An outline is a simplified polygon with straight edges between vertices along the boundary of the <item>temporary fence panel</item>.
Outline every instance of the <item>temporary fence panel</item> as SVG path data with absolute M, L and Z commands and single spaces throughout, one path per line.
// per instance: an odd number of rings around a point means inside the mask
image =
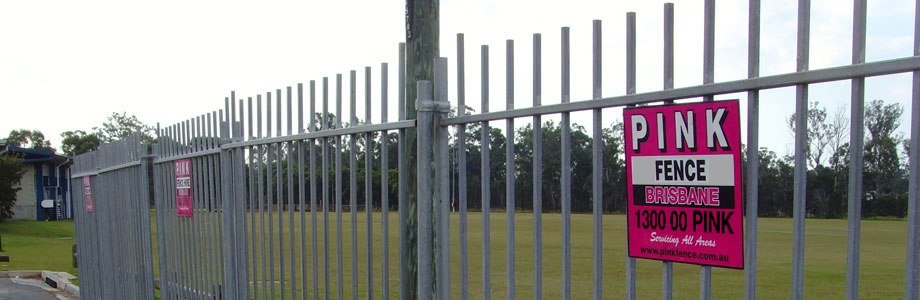
M 149 204 L 148 174 L 146 165 L 149 161 L 147 145 L 136 135 L 125 139 L 100 146 L 99 150 L 75 156 L 72 171 L 72 182 L 74 189 L 81 188 L 80 197 L 74 197 L 78 263 L 81 282 L 80 297 L 86 299 L 154 299 L 154 287 Z

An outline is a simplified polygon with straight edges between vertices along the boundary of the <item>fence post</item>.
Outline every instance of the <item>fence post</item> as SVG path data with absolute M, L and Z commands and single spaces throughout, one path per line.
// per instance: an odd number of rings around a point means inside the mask
M 246 244 L 247 238 L 245 218 L 246 208 L 246 179 L 244 173 L 244 158 L 243 156 L 244 148 L 238 148 L 231 150 L 231 159 L 234 184 L 233 185 L 233 197 L 225 200 L 230 202 L 231 212 L 233 221 L 231 225 L 224 226 L 233 226 L 232 231 L 233 237 L 232 239 L 235 282 L 234 281 L 238 299 L 249 299 L 249 284 L 247 254 Z M 233 142 L 243 142 L 242 101 L 240 103 L 240 121 L 233 123 L 234 131 Z
M 434 67 L 434 100 L 433 104 L 434 114 L 433 126 L 434 132 L 434 162 L 436 177 L 433 185 L 434 201 L 435 207 L 433 212 L 435 228 L 435 244 L 436 258 L 435 267 L 436 273 L 437 299 L 446 300 L 450 298 L 450 232 L 449 228 L 450 216 L 450 184 L 449 151 L 448 142 L 449 136 L 448 127 L 440 125 L 441 120 L 447 118 L 450 110 L 450 105 L 448 99 L 448 77 L 447 58 L 435 58 Z
M 235 294 L 233 291 L 236 287 L 235 276 L 236 272 L 233 257 L 233 219 L 231 214 L 232 208 L 232 194 L 232 184 L 222 184 L 220 193 L 222 226 L 221 225 L 222 242 L 223 278 L 220 290 L 221 295 L 217 298 L 230 297 Z M 219 156 L 220 166 L 220 178 L 221 182 L 231 182 L 232 175 L 231 168 L 231 151 L 228 149 L 222 149 Z M 229 120 L 220 121 L 220 145 L 230 143 L 229 130 Z
M 148 299 L 155 299 L 155 285 L 153 265 L 152 245 L 152 241 L 150 221 L 150 201 L 151 203 L 150 182 L 151 178 L 149 176 L 152 172 L 154 155 L 147 149 L 148 145 L 140 141 L 140 136 L 137 136 L 136 144 L 138 148 L 138 157 L 141 161 L 141 166 L 139 169 L 139 178 L 138 182 L 142 201 L 138 203 L 142 233 L 146 233 L 146 237 L 141 236 L 142 257 L 143 277 L 144 281 L 142 287 L 146 289 L 142 292 L 142 296 Z M 156 145 L 150 145 L 151 149 Z
M 432 203 L 433 199 L 432 192 L 432 149 L 434 114 L 434 103 L 431 99 L 431 81 L 424 80 L 417 82 L 417 105 L 418 109 L 417 118 L 417 152 L 418 156 L 417 171 L 417 235 L 417 289 L 416 296 L 420 299 L 431 299 L 433 290 L 432 279 L 433 264 L 432 229 Z
M 432 83 L 428 81 L 418 81 L 417 123 L 418 133 L 418 162 L 417 166 L 418 216 L 417 222 L 418 238 L 418 275 L 417 296 L 421 299 L 449 299 L 450 288 L 449 279 L 450 274 L 449 265 L 449 191 L 447 187 L 449 180 L 447 168 L 448 150 L 447 144 L 448 136 L 447 128 L 440 126 L 439 119 L 448 117 L 449 107 L 447 100 L 447 60 L 443 58 L 435 58 L 435 88 L 432 94 Z

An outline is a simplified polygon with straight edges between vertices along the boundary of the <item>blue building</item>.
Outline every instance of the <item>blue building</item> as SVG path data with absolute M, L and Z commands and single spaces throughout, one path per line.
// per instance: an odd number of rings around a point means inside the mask
M 15 155 L 23 159 L 23 167 L 25 171 L 20 182 L 21 189 L 16 195 L 16 202 L 13 208 L 13 219 L 30 220 L 55 220 L 72 218 L 73 209 L 69 186 L 71 159 L 65 156 L 59 155 L 53 151 L 24 148 L 8 145 L 0 139 L 0 155 Z

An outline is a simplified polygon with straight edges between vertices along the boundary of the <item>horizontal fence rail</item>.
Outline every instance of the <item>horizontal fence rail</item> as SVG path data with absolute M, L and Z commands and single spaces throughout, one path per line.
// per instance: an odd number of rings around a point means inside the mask
M 514 299 L 530 293 L 535 298 L 637 298 L 637 259 L 603 259 L 606 246 L 622 244 L 623 237 L 604 233 L 605 197 L 626 187 L 605 185 L 607 170 L 624 167 L 617 154 L 607 155 L 606 133 L 623 129 L 604 125 L 605 112 L 620 108 L 690 101 L 708 102 L 727 94 L 746 93 L 746 131 L 744 260 L 744 299 L 757 297 L 760 90 L 794 87 L 796 95 L 793 220 L 789 298 L 805 298 L 805 246 L 808 85 L 833 81 L 851 81 L 850 142 L 852 149 L 864 148 L 865 78 L 911 72 L 912 86 L 907 249 L 904 298 L 917 300 L 920 281 L 920 204 L 920 157 L 920 21 L 915 22 L 914 56 L 866 62 L 866 0 L 853 0 L 852 64 L 820 69 L 808 69 L 810 0 L 798 0 L 796 72 L 760 77 L 760 0 L 749 0 L 747 78 L 715 82 L 715 0 L 703 1 L 702 83 L 692 86 L 674 87 L 674 4 L 663 6 L 662 90 L 636 93 L 637 14 L 626 13 L 624 58 L 604 58 L 602 21 L 592 22 L 591 99 L 571 99 L 571 56 L 571 27 L 561 27 L 558 45 L 535 33 L 529 44 L 508 40 L 504 44 L 504 110 L 490 111 L 491 56 L 496 48 L 478 46 L 479 63 L 467 56 L 464 34 L 457 34 L 456 71 L 450 73 L 448 58 L 433 58 L 433 79 L 406 83 L 406 46 L 400 43 L 397 81 L 389 81 L 387 63 L 342 74 L 241 98 L 232 92 L 221 109 L 158 129 L 151 156 L 136 136 L 75 158 L 73 187 L 84 186 L 84 198 L 77 197 L 77 234 L 80 257 L 82 293 L 88 298 L 152 298 L 154 266 L 162 299 L 409 299 L 414 294 L 420 299 Z M 859 299 L 863 152 L 848 152 L 846 299 Z M 560 65 L 559 95 L 543 97 L 544 43 L 561 50 L 551 63 Z M 605 96 L 603 70 L 622 65 L 626 75 L 623 95 Z M 526 68 L 531 67 L 532 106 L 515 105 L 515 85 Z M 661 262 L 661 299 L 674 298 L 675 264 Z M 590 211 L 590 242 L 573 235 L 573 212 Z M 699 298 L 711 299 L 713 289 L 711 266 L 699 266 Z M 147 181 L 152 184 L 156 234 L 156 267 L 151 252 Z M 479 113 L 473 113 L 466 92 L 466 80 L 479 80 Z M 590 111 L 591 134 L 583 138 L 571 113 Z M 560 209 L 557 229 L 545 224 L 546 200 Z M 398 94 L 398 119 L 388 120 L 388 93 L 392 87 Z M 532 206 L 532 224 L 516 221 L 529 201 Z M 406 101 L 417 101 L 417 117 L 409 120 Z M 605 264 L 622 269 L 623 277 L 605 275 Z M 493 231 L 493 218 L 504 217 L 504 230 Z M 575 143 L 591 144 L 587 153 L 573 151 Z M 559 139 L 559 150 L 543 144 L 546 138 Z M 532 62 L 514 59 L 522 50 L 531 54 Z M 407 89 L 417 89 L 418 99 L 405 99 Z M 116 285 L 113 278 L 132 278 L 132 284 Z M 558 114 L 559 129 L 544 127 Z M 416 176 L 417 190 L 408 191 L 410 176 Z M 532 274 L 521 273 L 522 263 L 532 264 Z M 380 107 L 379 122 L 374 122 L 372 107 Z M 590 163 L 575 165 L 579 156 L 590 157 Z M 576 264 L 590 255 L 590 268 Z M 504 122 L 504 130 L 492 128 L 494 120 Z M 132 236 L 117 233 L 119 228 L 131 228 Z M 560 233 L 551 240 L 543 239 L 548 231 Z M 468 63 L 479 68 L 478 72 L 466 73 Z M 493 258 L 504 259 L 504 266 L 493 266 Z M 523 151 L 530 151 L 531 159 L 520 159 Z M 532 177 L 519 175 L 532 167 Z M 548 255 L 549 244 L 560 253 Z M 520 134 L 523 122 L 531 133 Z M 120 274 L 105 272 L 118 266 Z M 590 283 L 576 281 L 590 275 Z

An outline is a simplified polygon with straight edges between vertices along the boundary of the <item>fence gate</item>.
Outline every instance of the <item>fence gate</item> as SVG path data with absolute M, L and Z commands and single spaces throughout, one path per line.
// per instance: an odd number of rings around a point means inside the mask
M 138 136 L 134 136 L 109 144 L 103 145 L 96 151 L 79 155 L 74 158 L 72 181 L 73 187 L 82 187 L 82 196 L 74 197 L 77 246 L 81 297 L 85 299 L 154 299 L 153 262 L 151 252 L 151 236 L 149 203 L 148 174 L 145 166 L 147 147 Z

